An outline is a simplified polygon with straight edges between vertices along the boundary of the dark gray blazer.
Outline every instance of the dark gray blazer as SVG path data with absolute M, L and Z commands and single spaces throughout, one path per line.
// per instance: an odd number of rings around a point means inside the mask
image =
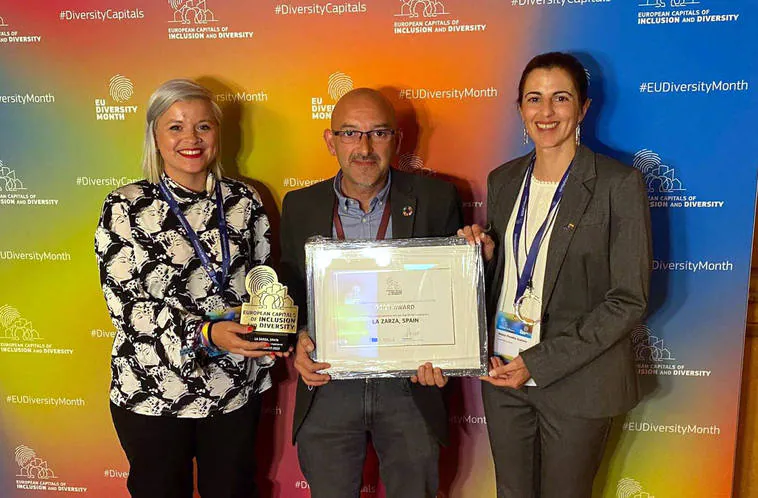
M 332 237 L 333 209 L 335 198 L 333 178 L 306 188 L 290 192 L 284 197 L 281 220 L 281 279 L 289 288 L 289 293 L 300 308 L 299 319 L 302 325 L 307 323 L 305 256 L 304 246 L 307 238 L 314 235 Z M 437 179 L 406 173 L 393 169 L 390 190 L 392 234 L 394 239 L 453 235 L 462 225 L 462 211 L 460 198 L 454 185 Z M 446 409 L 441 389 L 411 384 L 411 392 L 415 402 L 430 429 L 442 444 L 447 444 L 448 438 Z M 298 378 L 292 437 L 293 443 L 311 405 L 314 395 L 318 388 L 310 389 Z M 411 207 L 412 215 L 408 216 L 403 215 L 403 209 Z
M 529 394 L 564 414 L 586 417 L 607 417 L 626 412 L 638 403 L 639 397 L 630 333 L 646 313 L 651 262 L 650 214 L 645 184 L 639 171 L 580 145 L 568 179 L 548 248 L 542 303 L 541 343 L 520 353 L 538 387 L 529 389 Z M 504 269 L 503 236 L 531 158 L 531 153 L 498 167 L 488 175 L 488 217 L 498 249 L 488 268 L 488 317 L 493 320 L 502 286 Z

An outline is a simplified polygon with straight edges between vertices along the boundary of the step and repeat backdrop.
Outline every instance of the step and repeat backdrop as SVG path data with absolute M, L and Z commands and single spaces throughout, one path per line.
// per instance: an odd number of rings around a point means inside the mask
M 758 159 L 754 150 L 758 76 L 757 5 L 751 0 L 276 0 L 56 0 L 34 1 L 11 0 L 0 3 L 0 462 L 0 497 L 57 496 L 125 497 L 127 466 L 108 414 L 109 356 L 115 330 L 106 313 L 93 250 L 93 235 L 105 194 L 139 178 L 145 108 L 148 96 L 161 82 L 174 77 L 194 77 L 213 90 L 224 112 L 222 154 L 228 173 L 258 187 L 276 231 L 283 194 L 334 175 L 337 163 L 327 152 L 321 136 L 337 98 L 353 87 L 379 87 L 395 104 L 405 136 L 397 167 L 454 181 L 463 196 L 468 222 L 485 220 L 485 175 L 504 161 L 526 152 L 515 102 L 520 70 L 533 55 L 550 50 L 570 51 L 587 65 L 592 103 L 582 134 L 585 144 L 640 169 L 647 179 L 654 230 L 654 259 L 650 318 L 633 335 L 644 401 L 616 425 L 596 490 L 596 497 L 636 498 L 731 497 Z M 494 497 L 494 477 L 478 380 L 453 381 L 450 416 L 453 444 L 443 452 L 441 497 L 473 498 Z M 275 368 L 276 387 L 267 394 L 258 447 L 263 496 L 294 498 L 310 496 L 289 440 L 295 381 L 294 370 L 284 362 Z M 374 457 L 368 458 L 363 498 L 384 496 Z

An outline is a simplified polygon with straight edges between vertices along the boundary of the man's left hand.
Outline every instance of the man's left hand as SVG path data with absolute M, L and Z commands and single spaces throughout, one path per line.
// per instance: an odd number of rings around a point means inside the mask
M 518 356 L 506 364 L 498 357 L 491 357 L 490 362 L 491 369 L 488 376 L 483 376 L 479 379 L 495 386 L 502 387 L 509 387 L 514 389 L 518 389 L 532 377 L 522 358 Z
M 432 363 L 428 362 L 418 367 L 417 374 L 411 377 L 411 382 L 420 384 L 426 386 L 436 386 L 440 388 L 444 387 L 448 383 L 448 378 L 443 373 L 441 369 L 437 367 L 433 367 Z

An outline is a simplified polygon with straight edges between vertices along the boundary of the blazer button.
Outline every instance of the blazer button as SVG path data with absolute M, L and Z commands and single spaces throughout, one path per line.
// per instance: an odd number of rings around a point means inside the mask
M 547 323 L 549 320 L 549 313 L 545 313 L 542 318 L 542 323 Z

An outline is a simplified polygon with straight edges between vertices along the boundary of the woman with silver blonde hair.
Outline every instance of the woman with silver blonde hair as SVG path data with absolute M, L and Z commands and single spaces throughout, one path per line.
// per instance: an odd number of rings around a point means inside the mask
M 243 183 L 223 177 L 219 156 L 219 136 L 222 114 L 210 90 L 188 79 L 173 79 L 160 86 L 149 99 L 146 120 L 143 168 L 146 179 L 117 189 L 107 196 L 94 239 L 105 301 L 117 331 L 112 352 L 111 415 L 130 468 L 127 486 L 133 498 L 193 497 L 193 459 L 197 460 L 199 492 L 203 498 L 256 497 L 254 446 L 261 405 L 261 394 L 272 385 L 268 371 L 276 356 L 289 353 L 270 353 L 266 343 L 245 341 L 241 336 L 253 330 L 238 323 L 234 310 L 248 299 L 243 280 L 253 266 L 267 263 L 270 255 L 269 226 L 258 192 Z
M 187 79 L 174 79 L 168 81 L 159 87 L 150 97 L 147 110 L 142 167 L 145 178 L 152 183 L 158 183 L 164 168 L 163 160 L 159 152 L 155 133 L 157 120 L 174 104 L 178 101 L 200 100 L 208 103 L 217 124 L 221 124 L 222 112 L 209 90 L 195 82 Z M 220 159 L 217 155 L 210 166 L 210 170 L 216 178 L 221 178 L 223 171 Z

